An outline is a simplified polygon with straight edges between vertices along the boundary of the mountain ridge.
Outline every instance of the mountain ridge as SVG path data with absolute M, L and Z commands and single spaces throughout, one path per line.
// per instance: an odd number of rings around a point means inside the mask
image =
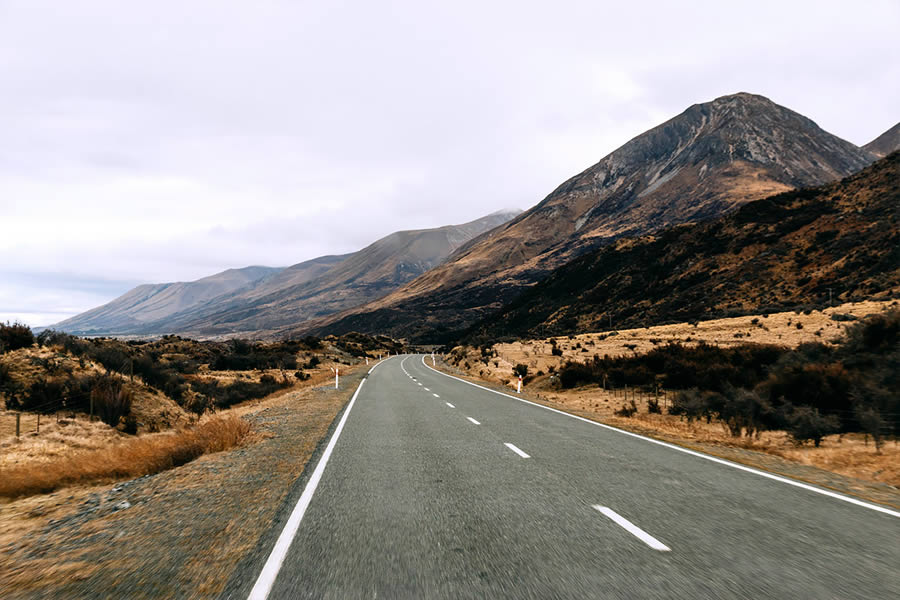
M 218 294 L 208 294 L 196 301 L 178 304 L 181 308 L 159 312 L 159 318 L 148 318 L 145 304 L 130 301 L 131 297 L 152 296 L 171 286 L 180 286 L 178 290 L 240 270 L 233 269 L 193 282 L 182 284 L 143 284 L 107 304 L 52 326 L 71 332 L 95 335 L 154 335 L 176 333 L 201 337 L 239 335 L 256 336 L 291 322 L 298 322 L 367 301 L 388 292 L 441 262 L 461 244 L 510 218 L 513 213 L 497 211 L 467 223 L 427 229 L 397 231 L 354 253 L 319 257 L 286 268 L 270 269 L 245 285 L 232 285 Z
M 677 226 L 649 236 L 621 241 L 587 254 L 557 269 L 553 274 L 471 328 L 465 337 L 472 343 L 509 337 L 538 337 L 608 329 L 611 322 L 618 329 L 721 317 L 770 310 L 784 310 L 807 304 L 822 305 L 832 297 L 838 302 L 900 296 L 900 157 L 898 151 L 857 173 L 832 184 L 790 191 L 744 205 L 739 210 L 714 221 Z
M 862 147 L 876 156 L 883 157 L 900 149 L 900 121 L 892 127 L 867 144 Z
M 588 251 L 623 237 L 634 237 L 677 224 L 717 217 L 752 201 L 795 188 L 824 183 L 852 173 L 875 161 L 875 155 L 819 128 L 812 120 L 756 94 L 739 93 L 689 107 L 680 114 L 637 136 L 585 170 L 562 183 L 542 201 L 506 225 L 461 247 L 442 265 L 426 273 L 404 287 L 369 304 L 284 332 L 307 331 L 319 333 L 374 329 L 404 338 L 452 329 L 463 329 L 536 283 L 554 269 Z

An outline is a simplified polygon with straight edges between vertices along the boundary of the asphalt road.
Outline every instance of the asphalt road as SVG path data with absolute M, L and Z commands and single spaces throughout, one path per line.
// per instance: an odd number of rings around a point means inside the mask
M 385 360 L 368 377 L 350 405 L 304 494 L 305 510 L 294 510 L 295 535 L 282 534 L 282 556 L 276 548 L 256 583 L 253 596 L 282 599 L 313 598 L 900 598 L 900 520 L 896 512 L 883 512 L 677 450 L 475 387 L 429 369 L 418 355 Z

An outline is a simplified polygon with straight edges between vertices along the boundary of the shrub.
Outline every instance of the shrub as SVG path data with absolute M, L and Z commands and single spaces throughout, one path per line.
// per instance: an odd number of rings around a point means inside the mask
M 815 447 L 819 447 L 823 437 L 839 430 L 839 421 L 834 415 L 821 415 L 817 409 L 809 406 L 799 406 L 791 409 L 787 416 L 787 429 L 792 438 L 800 444 L 810 440 L 814 442 Z
M 885 427 L 885 422 L 877 411 L 870 407 L 866 408 L 856 407 L 855 415 L 861 429 L 866 435 L 866 443 L 868 443 L 868 436 L 871 435 L 876 445 L 876 449 L 880 451 L 882 446 L 883 441 L 882 432 Z
M 93 350 L 92 355 L 92 359 L 100 364 L 105 368 L 107 373 L 113 372 L 122 373 L 128 373 L 129 371 L 131 360 L 130 356 L 117 347 L 110 345 L 104 345 Z
M 66 387 L 62 382 L 39 378 L 30 385 L 20 396 L 12 395 L 7 401 L 7 408 L 15 410 L 21 410 L 48 413 L 61 409 L 66 395 Z
M 91 398 L 93 402 L 95 412 L 102 421 L 112 427 L 116 427 L 119 423 L 121 418 L 130 414 L 132 405 L 132 393 L 124 387 L 122 380 L 116 377 L 107 376 L 98 378 L 91 391 Z
M 850 314 L 840 313 L 833 313 L 830 317 L 831 320 L 839 322 L 855 321 L 857 319 L 854 315 Z
M 634 400 L 630 400 L 630 405 L 624 405 L 613 413 L 617 416 L 629 418 L 638 412 L 638 410 Z
M 34 344 L 35 340 L 34 336 L 30 328 L 26 325 L 17 322 L 0 323 L 0 353 L 30 347 Z
M 528 375 L 528 366 L 521 363 L 517 363 L 513 369 L 514 375 L 524 378 Z
M 724 402 L 718 410 L 718 417 L 724 422 L 732 436 L 740 437 L 743 431 L 749 437 L 765 428 L 767 424 L 771 420 L 772 408 L 766 399 L 753 391 L 741 388 L 731 388 L 724 395 Z

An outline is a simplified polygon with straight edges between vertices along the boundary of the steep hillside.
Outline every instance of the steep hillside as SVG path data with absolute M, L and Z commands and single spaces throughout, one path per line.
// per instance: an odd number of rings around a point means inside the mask
M 741 93 L 692 106 L 678 116 L 628 142 L 590 168 L 562 184 L 543 201 L 502 228 L 462 246 L 446 263 L 378 301 L 305 327 L 318 332 L 381 331 L 400 336 L 439 339 L 447 332 L 464 327 L 510 300 L 555 268 L 583 253 L 623 237 L 634 237 L 676 224 L 714 218 L 751 201 L 794 188 L 825 183 L 857 171 L 875 160 L 871 153 L 824 131 L 809 119 L 760 96 Z
M 278 275 L 282 269 L 256 266 L 239 269 L 231 269 L 195 281 L 141 285 L 108 303 L 51 326 L 54 329 L 81 334 L 103 333 L 110 334 L 130 332 L 150 322 L 166 318 L 176 313 L 201 305 L 209 300 Z
M 900 149 L 900 123 L 898 123 L 875 139 L 862 147 L 878 157 L 883 157 Z
M 622 241 L 581 257 L 563 267 L 468 332 L 469 340 L 509 338 L 601 330 L 632 327 L 683 321 L 828 302 L 830 289 L 835 303 L 900 295 L 900 151 L 854 175 L 831 185 L 788 192 L 748 204 L 735 213 L 712 222 L 678 226 L 650 236 Z

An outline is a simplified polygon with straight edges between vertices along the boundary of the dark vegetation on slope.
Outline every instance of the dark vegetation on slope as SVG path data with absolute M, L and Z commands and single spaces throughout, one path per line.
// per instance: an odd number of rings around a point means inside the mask
M 900 153 L 895 153 L 859 173 L 834 184 L 783 193 L 745 205 L 735 213 L 713 222 L 678 226 L 644 238 L 624 240 L 570 262 L 462 335 L 463 340 L 472 345 L 511 339 L 604 330 L 611 326 L 624 328 L 707 319 L 808 306 L 826 306 L 830 289 L 836 302 L 883 297 L 895 297 L 900 291 Z
M 747 344 L 725 348 L 703 344 L 692 346 L 672 344 L 656 348 L 645 354 L 612 358 L 595 356 L 587 363 L 567 362 L 559 370 L 559 383 L 564 389 L 587 384 L 644 387 L 652 391 L 656 385 L 685 391 L 677 394 L 670 412 L 690 419 L 722 420 L 734 436 L 751 435 L 763 429 L 785 429 L 800 441 L 811 440 L 817 444 L 825 434 L 839 432 L 866 432 L 880 442 L 883 436 L 900 436 L 900 310 L 895 310 L 852 325 L 836 347 L 818 343 L 803 344 L 794 350 L 776 346 Z
M 402 345 L 388 338 L 374 338 L 358 334 L 322 339 L 310 336 L 297 340 L 267 343 L 236 339 L 225 342 L 201 342 L 170 335 L 154 341 L 124 341 L 112 338 L 84 338 L 47 329 L 35 337 L 26 325 L 0 325 L 0 340 L 20 340 L 3 346 L 11 352 L 13 348 L 26 348 L 35 343 L 77 359 L 74 363 L 32 356 L 28 366 L 40 374 L 24 384 L 12 376 L 10 367 L 0 360 L 0 395 L 7 409 L 46 413 L 63 410 L 87 412 L 93 400 L 95 414 L 114 427 L 124 418 L 126 430 L 135 428 L 127 420 L 131 405 L 131 391 L 126 382 L 133 378 L 171 398 L 183 408 L 198 415 L 269 395 L 309 376 L 304 370 L 314 369 L 326 354 L 335 361 L 402 351 Z M 238 377 L 225 384 L 211 375 L 221 371 L 238 372 Z M 104 372 L 90 371 L 90 362 L 100 366 Z

